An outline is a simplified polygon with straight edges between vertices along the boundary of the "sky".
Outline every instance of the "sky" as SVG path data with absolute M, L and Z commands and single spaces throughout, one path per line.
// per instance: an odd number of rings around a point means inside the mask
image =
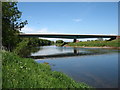
M 22 16 L 21 18 L 23 21 L 27 19 L 28 23 L 22 30 L 22 32 L 27 33 L 55 33 L 74 34 L 116 34 L 117 36 L 118 32 L 118 3 L 116 2 L 18 2 L 18 7 L 21 12 L 22 12 Z

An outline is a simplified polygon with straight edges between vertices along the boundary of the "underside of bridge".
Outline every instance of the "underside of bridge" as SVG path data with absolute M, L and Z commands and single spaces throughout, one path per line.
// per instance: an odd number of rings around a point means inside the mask
M 73 39 L 73 42 L 76 42 L 78 40 L 76 39 L 90 38 L 109 38 L 111 39 L 107 41 L 109 41 L 113 40 L 120 37 L 120 36 L 116 35 L 90 35 L 76 34 L 24 34 L 22 33 L 18 35 L 21 37 L 36 37 L 49 38 L 56 38 L 69 39 Z

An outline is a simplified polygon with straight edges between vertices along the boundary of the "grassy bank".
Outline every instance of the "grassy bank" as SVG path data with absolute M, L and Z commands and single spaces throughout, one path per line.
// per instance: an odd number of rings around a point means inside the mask
M 70 43 L 65 46 L 76 46 L 89 47 L 120 47 L 120 42 L 119 44 L 120 40 L 120 39 L 116 39 L 118 40 L 106 41 L 88 41 L 82 42 Z
M 77 83 L 72 79 L 66 75 L 60 72 L 55 71 L 51 71 L 51 69 L 49 65 L 45 64 L 40 64 L 36 63 L 33 59 L 25 58 L 21 58 L 18 56 L 16 54 L 4 51 L 5 52 L 2 52 L 3 57 L 2 66 L 3 64 L 2 71 L 2 81 L 3 79 L 2 87 L 5 88 L 84 88 L 81 90 L 86 90 L 86 88 L 90 88 L 91 87 L 83 83 Z

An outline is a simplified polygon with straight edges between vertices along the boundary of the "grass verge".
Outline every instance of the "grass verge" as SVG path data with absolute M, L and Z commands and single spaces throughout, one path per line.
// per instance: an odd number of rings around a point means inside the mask
M 82 42 L 70 43 L 66 45 L 68 46 L 78 46 L 91 47 L 120 47 L 120 42 L 119 44 L 120 40 L 120 39 L 116 39 L 118 40 L 106 41 L 88 41 Z
M 5 88 L 81 88 L 83 90 L 90 90 L 91 87 L 87 85 L 84 83 L 78 83 L 76 82 L 72 79 L 66 75 L 60 72 L 55 71 L 51 71 L 51 69 L 49 65 L 45 64 L 40 64 L 36 63 L 33 59 L 27 58 L 22 58 L 13 53 L 4 51 L 3 53 L 2 51 L 2 60 L 3 58 L 2 65 L 3 65 L 2 70 L 2 82 L 3 80 L 2 87 Z

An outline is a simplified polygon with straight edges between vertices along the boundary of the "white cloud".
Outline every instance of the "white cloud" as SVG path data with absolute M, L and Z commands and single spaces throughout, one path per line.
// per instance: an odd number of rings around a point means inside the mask
M 72 20 L 75 22 L 81 22 L 83 20 L 81 19 L 77 18 Z
M 29 27 L 25 27 L 21 29 L 21 32 L 26 33 L 31 33 L 35 31 L 35 30 Z
M 58 32 L 52 32 L 47 29 L 49 28 L 45 28 L 37 29 L 26 26 L 27 27 L 22 28 L 21 31 L 21 32 L 25 33 L 29 34 L 27 33 L 31 33 L 38 34 L 36 33 L 40 34 L 38 33 L 45 33 L 43 34 L 49 33 L 53 34 L 52 33 L 56 34 Z
M 38 33 L 49 33 L 47 28 L 43 28 L 39 30 Z

